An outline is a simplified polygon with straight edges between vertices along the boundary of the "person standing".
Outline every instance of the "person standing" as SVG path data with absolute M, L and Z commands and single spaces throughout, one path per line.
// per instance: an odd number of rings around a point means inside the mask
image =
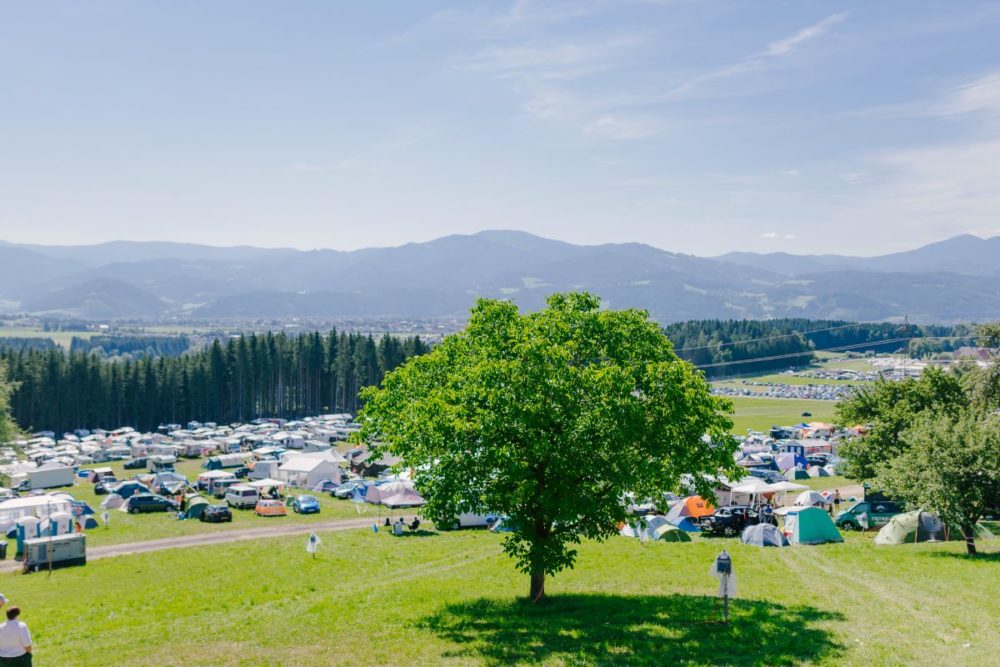
M 841 501 L 841 496 L 839 490 L 840 489 L 836 489 L 834 495 L 833 500 L 836 512 L 839 512 L 839 509 Z
M 30 633 L 26 625 L 19 620 L 20 610 L 17 606 L 12 606 L 6 611 L 7 622 L 0 625 L 0 667 L 6 666 L 17 667 L 30 667 L 32 663 L 32 643 Z

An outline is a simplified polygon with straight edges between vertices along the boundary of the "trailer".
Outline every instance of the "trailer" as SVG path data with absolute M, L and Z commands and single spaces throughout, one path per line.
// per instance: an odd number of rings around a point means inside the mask
M 86 554 L 85 533 L 68 533 L 67 534 L 34 538 L 24 540 L 24 572 L 35 572 L 45 569 L 51 569 L 76 565 L 84 565 L 86 561 Z
M 75 472 L 73 468 L 68 466 L 52 466 L 27 471 L 26 477 L 32 490 L 69 486 L 74 485 Z

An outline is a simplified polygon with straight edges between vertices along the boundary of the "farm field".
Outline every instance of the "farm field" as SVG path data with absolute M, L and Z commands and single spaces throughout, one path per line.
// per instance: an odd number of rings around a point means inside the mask
M 797 424 L 803 421 L 833 421 L 836 401 L 762 398 L 737 396 L 730 398 L 734 406 L 733 427 L 732 432 L 737 435 L 745 435 L 748 429 L 767 431 L 773 425 Z M 803 412 L 810 412 L 812 417 L 802 417 Z
M 0 327 L 0 338 L 8 337 L 13 338 L 50 338 L 57 344 L 68 350 L 74 337 L 88 339 L 96 334 L 91 331 L 46 331 L 39 329 L 16 327 Z
M 229 523 L 212 524 L 190 519 L 178 520 L 164 512 L 133 514 L 110 509 L 110 525 L 88 531 L 88 546 L 103 546 L 181 536 L 202 534 L 235 529 L 291 523 L 311 523 L 336 519 L 354 519 L 364 516 L 377 520 L 380 515 L 378 507 L 365 505 L 361 506 L 365 513 L 360 515 L 353 502 L 333 498 L 328 495 L 304 490 L 289 490 L 291 494 L 308 493 L 315 496 L 322 506 L 319 513 L 302 515 L 293 513 L 290 509 L 287 517 L 258 517 L 250 510 L 232 510 L 233 521 Z M 82 480 L 72 487 L 63 489 L 78 499 L 87 502 L 99 516 L 102 511 L 99 507 L 101 501 L 107 497 L 94 494 L 92 484 Z M 203 472 L 200 460 L 181 460 L 177 466 L 177 470 L 188 477 L 189 481 L 194 482 L 199 472 Z M 88 467 L 112 467 L 120 480 L 131 478 L 140 470 L 122 470 L 121 462 L 109 465 L 102 464 Z M 224 504 L 224 500 L 210 499 L 213 504 Z M 413 512 L 403 510 L 399 513 L 406 515 Z
M 961 543 L 874 547 L 871 535 L 847 534 L 845 544 L 760 550 L 726 539 L 696 539 L 691 543 L 645 543 L 618 537 L 602 544 L 584 541 L 576 569 L 548 581 L 549 602 L 535 607 L 516 598 L 526 592 L 527 580 L 500 551 L 501 536 L 485 532 L 436 533 L 424 531 L 401 538 L 358 530 L 324 534 L 317 559 L 308 557 L 301 536 L 112 558 L 47 574 L 5 575 L 0 582 L 7 597 L 20 606 L 36 640 L 35 665 L 237 666 L 281 665 L 299 667 L 364 664 L 421 665 L 592 664 L 873 665 L 992 664 L 1000 646 L 995 627 L 1000 618 L 1000 600 L 993 592 L 1000 555 L 994 542 L 983 546 L 987 554 L 974 562 L 961 555 Z M 710 622 L 720 617 L 708 566 L 723 546 L 732 554 L 739 587 L 729 627 Z

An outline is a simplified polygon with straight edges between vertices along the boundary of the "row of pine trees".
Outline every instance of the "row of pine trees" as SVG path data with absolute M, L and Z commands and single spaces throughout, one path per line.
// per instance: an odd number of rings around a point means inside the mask
M 26 431 L 50 430 L 60 433 L 80 428 L 131 426 L 142 431 L 155 430 L 160 424 L 194 421 L 225 423 L 242 422 L 261 417 L 294 418 L 331 412 L 354 412 L 359 408 L 358 391 L 363 387 L 380 383 L 384 375 L 411 357 L 428 351 L 428 346 L 418 337 L 373 336 L 332 331 L 325 335 L 317 332 L 293 336 L 270 333 L 235 337 L 180 356 L 165 356 L 108 361 L 96 354 L 61 350 L 8 349 L 0 355 L 16 388 L 10 398 L 10 409 L 17 423 Z

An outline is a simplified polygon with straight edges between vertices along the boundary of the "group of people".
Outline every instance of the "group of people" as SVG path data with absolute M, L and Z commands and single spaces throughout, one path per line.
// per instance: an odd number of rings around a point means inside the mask
M 5 666 L 28 667 L 32 666 L 32 642 L 29 630 L 25 623 L 20 621 L 20 608 L 16 606 L 11 606 L 6 609 L 6 622 L 0 625 L 0 667 Z M 7 604 L 7 598 L 0 593 L 0 609 Z

